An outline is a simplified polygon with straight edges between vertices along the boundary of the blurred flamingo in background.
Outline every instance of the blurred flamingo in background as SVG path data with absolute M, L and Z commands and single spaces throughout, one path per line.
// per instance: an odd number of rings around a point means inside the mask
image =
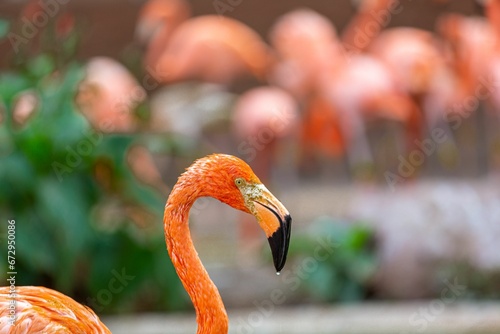
M 76 101 L 80 110 L 97 132 L 109 133 L 129 133 L 138 130 L 139 125 L 134 113 L 137 106 L 146 99 L 146 93 L 129 71 L 124 66 L 112 59 L 104 57 L 97 57 L 90 59 L 86 66 L 86 74 L 79 86 Z M 145 147 L 131 147 L 128 153 L 128 161 L 131 169 L 139 180 L 155 187 L 162 192 L 169 189 L 162 180 L 151 154 Z
M 277 61 L 271 71 L 268 79 L 273 83 L 287 90 L 298 100 L 303 113 L 300 124 L 300 163 L 307 171 L 317 156 L 324 155 L 338 157 L 344 154 L 344 143 L 341 138 L 337 110 L 332 104 L 327 102 L 318 92 L 318 84 L 322 72 L 340 62 L 343 51 L 339 43 L 336 29 L 332 23 L 325 17 L 312 10 L 303 8 L 292 11 L 278 18 L 269 33 L 271 43 L 277 54 Z
M 136 38 L 142 45 L 147 46 L 154 39 L 167 39 L 170 34 L 183 22 L 187 20 L 191 15 L 191 8 L 189 2 L 182 0 L 150 0 L 144 4 L 139 14 L 135 32 Z M 158 43 L 153 43 L 157 47 L 165 47 Z
M 135 145 L 130 147 L 127 153 L 127 161 L 132 171 L 137 179 L 142 182 L 150 186 L 155 188 L 162 193 L 167 192 L 170 188 L 166 185 L 161 176 L 160 172 L 156 166 L 153 155 L 146 147 L 139 145 Z
M 277 87 L 269 86 L 261 86 L 247 91 L 239 97 L 234 106 L 232 124 L 234 136 L 239 140 L 238 145 L 238 152 L 246 157 L 255 170 L 261 177 L 265 181 L 269 181 L 271 176 L 272 166 L 276 164 L 276 153 L 277 146 L 282 139 L 289 138 L 295 132 L 299 117 L 298 112 L 298 105 L 294 98 L 286 91 Z
M 80 84 L 76 99 L 78 105 L 81 112 L 98 131 L 107 132 L 131 132 L 135 130 L 138 125 L 134 115 L 134 110 L 136 106 L 146 98 L 146 93 L 129 71 L 123 65 L 112 59 L 104 57 L 97 57 L 89 60 L 86 66 L 86 72 L 85 77 Z
M 138 36 L 144 40 L 149 40 L 145 61 L 146 68 L 158 82 L 167 83 L 193 79 L 214 83 L 229 84 L 242 75 L 252 75 L 263 80 L 272 58 L 268 47 L 258 34 L 249 27 L 239 21 L 221 16 L 210 15 L 188 18 L 190 11 L 186 2 L 167 0 L 153 0 L 146 4 L 138 22 Z
M 226 84 L 230 83 L 238 77 L 245 74 L 252 74 L 258 78 L 264 78 L 269 65 L 270 57 L 267 47 L 260 37 L 250 28 L 238 21 L 224 17 L 212 16 L 202 16 L 188 20 L 177 28 L 169 39 L 164 50 L 156 60 L 152 60 L 150 67 L 154 69 L 153 75 L 158 75 L 157 80 L 168 82 L 190 79 L 199 79 L 203 81 Z
M 347 157 L 351 167 L 355 168 L 360 167 L 364 170 L 363 166 L 375 164 L 367 136 L 366 123 L 369 121 L 378 120 L 396 122 L 402 125 L 406 131 L 405 149 L 410 149 L 415 138 L 420 136 L 420 117 L 419 110 L 407 94 L 400 91 L 395 79 L 388 67 L 376 58 L 366 55 L 352 55 L 332 71 L 323 73 L 320 85 L 320 92 L 326 101 L 332 104 L 337 111 L 340 128 L 346 147 Z
M 343 41 L 349 51 L 355 53 L 368 52 L 384 62 L 394 78 L 399 91 L 413 100 L 414 108 L 409 126 L 411 135 L 409 136 L 408 149 L 415 148 L 413 141 L 423 135 L 423 125 L 421 119 L 426 121 L 429 132 L 438 128 L 445 133 L 446 137 L 452 139 L 453 135 L 447 121 L 446 112 L 451 110 L 458 97 L 456 77 L 449 65 L 440 40 L 431 33 L 417 28 L 400 27 L 383 30 L 385 26 L 389 24 L 393 15 L 398 14 L 402 8 L 395 0 L 365 0 L 361 2 L 357 14 L 342 34 Z
M 487 1 L 485 9 L 487 18 L 481 17 L 469 17 L 458 14 L 448 14 L 441 17 L 437 24 L 437 29 L 448 43 L 450 53 L 453 66 L 459 80 L 460 93 L 463 98 L 477 95 L 476 90 L 483 86 L 491 92 L 495 90 L 496 77 L 500 76 L 500 39 L 499 41 L 500 33 L 496 30 L 499 25 L 500 18 L 498 1 Z M 499 94 L 488 94 L 489 102 L 495 105 L 500 106 L 495 100 Z
M 384 61 L 393 74 L 399 89 L 410 96 L 418 107 L 427 125 L 429 136 L 436 128 L 444 132 L 449 144 L 453 142 L 453 135 L 447 121 L 447 113 L 452 111 L 454 105 L 459 97 L 457 93 L 458 87 L 457 79 L 449 65 L 439 39 L 431 33 L 420 29 L 398 27 L 382 31 L 372 42 L 369 47 L 369 52 Z
M 179 25 L 191 17 L 191 7 L 188 1 L 182 0 L 150 0 L 145 3 L 141 10 L 136 24 L 135 35 L 136 39 L 146 51 L 143 61 L 147 71 L 156 79 L 159 77 L 155 67 L 158 60 L 161 55 L 166 48 L 166 44 L 174 31 Z
M 468 17 L 454 13 L 441 16 L 437 23 L 437 29 L 448 44 L 454 70 L 458 77 L 459 83 L 459 93 L 463 98 L 475 95 L 475 90 L 489 81 L 490 77 L 495 72 L 490 72 L 492 62 L 494 61 L 498 46 L 497 36 L 491 24 L 484 17 Z
M 301 141 L 300 153 L 301 155 L 300 161 L 302 171 L 307 171 L 314 168 L 317 161 L 318 157 L 323 156 L 330 158 L 339 158 L 344 156 L 346 144 L 341 132 L 339 116 L 336 108 L 333 104 L 326 100 L 324 96 L 317 94 L 309 98 L 304 109 L 301 131 L 300 135 Z
M 10 287 L 0 287 L 0 333 L 11 334 L 46 333 L 65 333 L 69 334 L 76 333 L 80 333 L 111 334 L 111 331 L 102 323 L 94 312 L 90 308 L 83 306 L 72 299 L 56 291 L 43 287 L 25 286 L 15 287 L 15 304 L 12 303 Z M 15 325 L 10 325 L 9 320 L 10 312 L 12 305 L 14 305 L 15 310 L 14 314 L 16 318 Z
M 498 84 L 500 81 L 500 1 L 496 0 L 490 0 L 485 3 L 486 16 L 494 34 L 495 40 L 493 46 L 494 53 L 491 59 L 491 63 L 489 68 L 490 80 L 488 87 L 491 94 L 488 101 L 489 101 L 497 117 L 500 117 L 500 92 L 498 92 Z
M 269 81 L 274 84 L 285 89 L 295 96 L 301 103 L 305 103 L 310 96 L 315 94 L 320 74 L 324 71 L 335 66 L 343 56 L 343 51 L 339 43 L 336 29 L 332 23 L 325 17 L 310 9 L 303 8 L 292 11 L 278 18 L 269 33 L 269 38 L 278 58 L 270 72 Z
M 373 39 L 380 33 L 385 26 L 389 24 L 393 14 L 399 13 L 402 9 L 398 0 L 359 0 L 352 2 L 356 2 L 358 6 L 356 13 L 342 32 L 341 36 L 341 40 L 348 54 L 358 54 L 364 52 L 370 44 Z
M 21 93 L 16 97 L 14 106 L 13 108 L 12 117 L 16 125 L 21 127 L 25 125 L 31 117 L 33 117 L 36 113 L 40 103 L 39 97 L 34 90 L 28 90 Z
M 365 120 L 377 118 L 401 121 L 408 131 L 408 138 L 416 137 L 418 130 L 417 124 L 419 116 L 414 104 L 403 92 L 399 91 L 392 73 L 382 62 L 368 55 L 351 54 L 342 45 L 337 36 L 335 28 L 328 19 L 311 10 L 297 10 L 280 17 L 270 32 L 273 47 L 277 50 L 279 62 L 276 66 L 272 79 L 279 85 L 288 89 L 301 100 L 305 110 L 304 118 L 304 141 L 308 146 L 323 147 L 330 154 L 335 155 L 345 151 L 351 167 L 372 163 L 373 159 L 366 134 Z M 299 79 L 288 80 L 289 74 L 294 74 Z M 325 140 L 329 143 L 319 144 L 319 140 Z
M 254 215 L 269 241 L 276 271 L 280 272 L 286 261 L 291 229 L 291 217 L 287 210 L 266 188 L 255 175 L 248 165 L 240 159 L 232 156 L 220 154 L 214 154 L 198 160 L 189 167 L 185 173 L 180 176 L 167 201 L 164 216 L 164 229 L 168 252 L 181 281 L 192 300 L 197 315 L 198 329 L 197 334 L 223 334 L 228 332 L 228 318 L 219 293 L 200 260 L 194 247 L 190 233 L 188 220 L 189 210 L 197 198 L 206 196 L 215 198 L 237 209 Z
M 154 92 L 151 100 L 152 118 L 152 128 L 156 131 L 169 131 L 194 141 L 194 145 L 201 145 L 217 139 L 217 133 L 204 133 L 207 128 L 217 129 L 217 124 L 228 123 L 234 95 L 227 91 L 229 85 L 239 78 L 251 75 L 264 80 L 272 58 L 269 48 L 258 34 L 249 27 L 239 21 L 224 17 L 207 15 L 190 18 L 189 3 L 179 0 L 152 0 L 145 4 L 138 21 L 137 36 L 148 44 L 145 59 L 145 68 L 157 82 L 165 86 Z
M 496 148 L 500 139 L 496 134 L 500 115 L 500 96 L 497 83 L 500 79 L 500 33 L 497 29 L 500 25 L 500 6 L 498 1 L 485 1 L 486 17 L 469 17 L 457 14 L 447 14 L 442 16 L 437 23 L 437 29 L 443 37 L 447 41 L 453 66 L 458 79 L 458 90 L 459 97 L 453 111 L 449 118 L 453 127 L 458 130 L 464 121 L 471 118 L 475 121 L 476 133 L 475 139 L 477 147 L 474 157 L 477 161 L 478 173 L 482 174 L 487 173 L 490 166 L 489 150 L 496 166 L 500 165 L 500 152 Z M 488 110 L 492 113 L 484 112 Z

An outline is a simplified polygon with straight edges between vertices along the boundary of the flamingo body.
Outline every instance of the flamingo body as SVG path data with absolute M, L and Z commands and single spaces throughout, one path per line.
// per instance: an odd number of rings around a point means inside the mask
M 146 93 L 133 76 L 125 67 L 113 59 L 105 57 L 97 57 L 90 59 L 86 67 L 86 75 L 84 80 L 80 84 L 76 100 L 79 107 L 84 115 L 94 127 L 101 131 L 108 132 L 129 132 L 134 131 L 137 126 L 133 111 L 136 106 L 145 99 Z
M 251 89 L 243 94 L 238 100 L 234 109 L 233 121 L 235 133 L 242 139 L 253 136 L 258 136 L 261 131 L 267 128 L 271 130 L 275 138 L 279 138 L 284 137 L 292 133 L 298 117 L 298 107 L 296 102 L 290 94 L 278 87 L 266 86 Z
M 191 16 L 191 8 L 189 3 L 185 0 L 150 0 L 142 7 L 137 24 L 135 34 L 138 40 L 143 44 L 147 44 L 154 38 L 165 38 L 180 24 L 186 20 Z
M 332 157 L 341 157 L 345 152 L 345 145 L 340 126 L 338 112 L 334 105 L 328 101 L 321 95 L 317 95 L 310 100 L 305 109 L 304 118 L 301 129 L 302 147 L 303 154 L 310 155 L 305 152 L 310 151 Z
M 286 89 L 299 99 L 304 99 L 316 89 L 318 78 L 321 73 L 335 67 L 342 57 L 341 45 L 338 40 L 336 28 L 326 17 L 309 9 L 298 9 L 281 16 L 271 29 L 270 36 L 271 43 L 277 53 L 279 61 L 274 67 L 269 79 L 275 84 Z
M 393 28 L 384 31 L 374 40 L 370 48 L 370 52 L 378 57 L 388 64 L 394 73 L 399 86 L 413 94 L 418 94 L 429 89 L 433 77 L 444 65 L 445 60 L 438 48 L 439 41 L 429 32 L 414 28 Z
M 172 82 L 190 79 L 199 79 L 204 81 L 225 84 L 244 74 L 252 74 L 259 78 L 263 77 L 270 61 L 270 54 L 267 46 L 256 32 L 241 22 L 228 18 L 211 15 L 207 15 L 189 19 L 178 26 L 174 31 L 163 38 L 155 38 L 150 45 L 147 56 L 148 66 L 153 69 L 152 75 L 161 82 Z
M 15 325 L 10 326 L 9 307 L 12 300 L 9 294 L 9 287 L 0 287 L 0 334 L 27 334 L 40 333 L 63 334 L 78 334 L 82 333 L 103 334 L 111 333 L 90 308 L 83 306 L 72 299 L 59 292 L 43 287 L 28 286 L 16 287 L 15 307 L 16 315 Z
M 267 181 L 269 179 L 278 143 L 282 139 L 291 137 L 296 130 L 299 117 L 298 106 L 294 98 L 286 91 L 280 88 L 271 86 L 261 86 L 249 90 L 240 96 L 237 101 L 233 111 L 233 131 L 241 143 L 238 148 L 240 152 L 243 152 L 249 140 L 256 140 L 255 147 L 251 147 L 251 152 L 256 155 L 253 167 L 263 180 Z

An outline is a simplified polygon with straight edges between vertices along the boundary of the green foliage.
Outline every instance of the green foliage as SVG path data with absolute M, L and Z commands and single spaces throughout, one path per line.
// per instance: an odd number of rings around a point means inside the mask
M 0 20 L 0 39 L 6 36 L 9 31 L 10 25 L 10 24 L 7 20 L 1 19 Z
M 370 281 L 375 273 L 377 264 L 373 240 L 373 232 L 369 229 L 360 225 L 354 225 L 336 221 L 328 217 L 321 217 L 314 221 L 305 232 L 295 233 L 290 245 L 289 256 L 296 269 L 298 277 L 303 277 L 305 291 L 313 300 L 324 302 L 361 300 L 368 296 L 370 285 Z
M 461 260 L 463 261 L 443 262 L 435 263 L 438 270 L 436 274 L 436 297 L 439 298 L 441 293 L 446 287 L 446 282 L 456 283 L 464 287 L 463 292 L 454 295 L 459 299 L 500 299 L 500 268 L 488 268 L 490 269 L 479 268 L 474 264 L 469 261 Z
M 188 300 L 169 260 L 163 235 L 162 217 L 165 198 L 155 190 L 142 184 L 135 178 L 126 161 L 126 155 L 130 146 L 139 142 L 146 146 L 150 140 L 157 146 L 166 140 L 161 138 L 134 134 L 105 134 L 97 132 L 78 111 L 74 103 L 78 85 L 83 76 L 82 66 L 75 62 L 67 61 L 51 53 L 41 53 L 16 64 L 13 71 L 0 73 L 0 218 L 2 229 L 2 248 L 5 247 L 7 219 L 16 219 L 16 285 L 42 285 L 56 289 L 84 303 L 93 298 L 98 301 L 97 311 L 109 313 L 125 310 L 157 310 L 185 308 Z M 27 94 L 35 97 L 34 111 L 26 122 L 15 120 L 14 112 L 20 97 Z M 117 288 L 116 284 L 111 288 L 115 273 L 125 270 L 133 279 Z M 4 255 L 0 261 L 1 268 L 6 268 Z M 112 292 L 111 298 L 105 294 L 106 290 Z

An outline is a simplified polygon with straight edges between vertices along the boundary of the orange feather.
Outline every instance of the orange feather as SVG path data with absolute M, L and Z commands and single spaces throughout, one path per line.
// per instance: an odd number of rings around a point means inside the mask
M 94 312 L 89 308 L 81 305 L 74 300 L 59 292 L 44 287 L 26 286 L 16 287 L 15 308 L 15 313 L 16 319 L 13 326 L 10 323 L 10 311 L 9 307 L 12 300 L 10 296 L 9 287 L 0 287 L 0 333 L 10 334 L 47 333 L 55 334 L 96 333 L 111 333 L 109 329 L 102 323 Z

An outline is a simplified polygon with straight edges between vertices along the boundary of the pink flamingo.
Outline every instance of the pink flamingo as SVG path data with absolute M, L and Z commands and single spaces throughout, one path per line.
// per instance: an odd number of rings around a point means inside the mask
M 491 86 L 491 76 L 495 75 L 494 65 L 498 54 L 499 43 L 497 34 L 494 29 L 494 25 L 487 19 L 482 17 L 468 17 L 458 14 L 448 14 L 441 17 L 437 24 L 437 29 L 446 41 L 448 45 L 451 56 L 452 63 L 459 80 L 459 92 L 462 97 L 474 96 L 477 88 L 481 86 Z M 495 7 L 488 7 L 487 13 L 492 12 Z M 495 16 L 492 14 L 487 15 L 493 20 Z
M 348 26 L 342 35 L 343 41 L 349 51 L 357 53 L 367 52 L 384 62 L 393 77 L 400 92 L 413 100 L 414 108 L 413 116 L 409 125 L 412 134 L 409 138 L 408 149 L 416 148 L 416 143 L 411 142 L 421 137 L 423 128 L 420 119 L 424 119 L 427 123 L 430 135 L 435 130 L 444 131 L 447 138 L 454 139 L 446 119 L 446 112 L 451 109 L 457 98 L 457 80 L 449 65 L 440 40 L 430 32 L 414 28 L 401 27 L 382 30 L 390 21 L 391 15 L 397 14 L 401 7 L 397 7 L 399 3 L 393 0 L 363 0 L 358 13 Z
M 274 72 L 273 80 L 279 85 L 289 90 L 302 101 L 306 109 L 304 117 L 305 123 L 303 133 L 307 143 L 328 138 L 334 147 L 330 152 L 338 153 L 344 151 L 338 147 L 346 144 L 345 152 L 352 166 L 372 162 L 371 152 L 366 136 L 365 121 L 370 118 L 378 118 L 402 121 L 411 130 L 418 116 L 414 105 L 405 94 L 399 91 L 392 73 L 382 62 L 368 55 L 350 54 L 344 49 L 337 36 L 335 28 L 326 18 L 310 10 L 298 10 L 287 14 L 280 18 L 271 31 L 271 42 L 277 51 L 280 62 Z M 284 70 L 297 74 L 295 80 L 287 80 L 287 76 L 279 72 L 288 73 Z M 330 135 L 315 136 L 325 130 L 332 131 Z M 329 122 L 330 126 L 317 122 L 318 118 Z M 322 117 L 317 117 L 321 111 L 329 114 Z M 343 139 L 338 141 L 339 133 Z M 314 119 L 314 124 L 307 124 Z M 414 130 L 409 135 L 414 136 Z
M 261 86 L 247 91 L 239 97 L 233 110 L 233 118 L 232 122 L 234 135 L 240 140 L 238 147 L 238 151 L 249 160 L 263 180 L 270 180 L 271 167 L 274 163 L 274 159 L 277 147 L 280 141 L 285 138 L 289 138 L 295 131 L 298 119 L 298 106 L 294 98 L 286 91 L 277 87 L 269 86 Z
M 271 55 L 267 46 L 257 33 L 241 22 L 225 17 L 210 15 L 188 18 L 189 12 L 187 4 L 176 0 L 172 5 L 171 0 L 153 0 L 152 4 L 148 3 L 143 11 L 138 24 L 138 35 L 150 36 L 146 57 L 146 68 L 157 81 L 164 83 L 169 83 L 184 80 L 195 79 L 208 82 L 227 84 L 244 75 L 252 75 L 260 79 L 264 79 L 271 60 Z M 162 8 L 169 14 L 158 17 L 155 11 L 148 8 Z
M 82 113 L 97 130 L 104 132 L 133 132 L 137 127 L 137 122 L 134 116 L 133 112 L 136 106 L 145 99 L 146 93 L 129 71 L 123 65 L 112 59 L 104 57 L 97 57 L 90 60 L 86 66 L 86 74 L 84 80 L 80 83 L 79 90 L 77 94 L 76 101 Z
M 448 138 L 452 139 L 453 135 L 446 119 L 446 113 L 452 109 L 457 97 L 457 80 L 445 57 L 444 50 L 439 46 L 443 43 L 431 33 L 420 29 L 399 27 L 382 31 L 372 42 L 369 48 L 370 53 L 382 60 L 388 66 L 395 78 L 399 89 L 409 95 L 424 115 L 430 134 L 435 129 L 440 129 L 446 133 Z
M 498 30 L 500 26 L 500 4 L 495 0 L 485 2 L 485 10 L 486 18 L 480 17 L 468 17 L 457 14 L 449 14 L 440 18 L 437 25 L 438 30 L 448 43 L 450 50 L 451 58 L 459 80 L 459 98 L 453 114 L 449 118 L 452 126 L 458 129 L 465 120 L 474 115 L 477 126 L 477 148 L 479 172 L 486 173 L 490 163 L 487 151 L 489 146 L 487 129 L 498 123 L 500 115 L 500 96 L 497 83 L 500 79 L 500 34 Z M 486 117 L 493 117 L 489 122 Z M 491 113 L 483 113 L 484 109 Z
M 343 56 L 342 51 L 335 28 L 327 18 L 309 9 L 297 9 L 279 17 L 268 35 L 272 45 L 276 52 L 278 60 L 271 70 L 269 79 L 272 83 L 284 88 L 302 102 L 308 99 L 317 89 L 317 83 L 321 73 L 337 64 Z

